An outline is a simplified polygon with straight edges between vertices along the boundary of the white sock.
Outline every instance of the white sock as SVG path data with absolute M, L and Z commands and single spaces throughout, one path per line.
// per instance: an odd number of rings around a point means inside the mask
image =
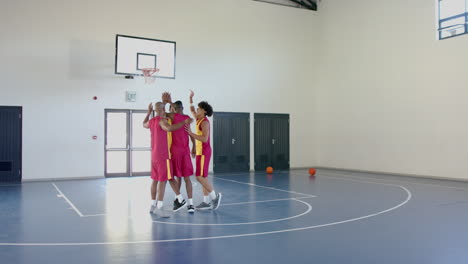
M 206 203 L 210 203 L 210 197 L 208 196 L 204 196 L 203 201 Z
M 214 190 L 213 191 L 209 193 L 209 195 L 212 200 L 216 198 L 216 194 Z
M 151 204 L 152 206 L 156 206 L 157 203 L 156 200 L 152 200 Z
M 193 205 L 193 199 L 189 198 L 188 200 L 188 204 L 191 205 Z
M 163 201 L 157 201 L 157 208 L 160 209 L 163 207 Z
M 177 198 L 179 202 L 182 203 L 183 199 L 182 195 L 180 194 L 178 195 L 176 195 L 176 200 Z

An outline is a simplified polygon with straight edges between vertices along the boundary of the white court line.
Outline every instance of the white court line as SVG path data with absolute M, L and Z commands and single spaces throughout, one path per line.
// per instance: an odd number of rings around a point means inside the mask
M 105 216 L 109 214 L 93 214 L 91 215 L 84 215 L 80 217 L 90 217 Z
M 310 226 L 306 227 L 286 229 L 274 231 L 251 233 L 234 235 L 216 236 L 206 237 L 190 238 L 159 240 L 128 241 L 114 242 L 102 242 L 80 243 L 0 243 L 0 246 L 79 246 L 102 245 L 119 245 L 160 243 L 174 242 L 191 241 L 196 241 L 216 239 L 222 239 L 244 237 L 264 235 L 283 233 L 290 232 L 307 230 L 337 225 L 361 220 L 377 216 L 397 209 L 409 202 L 412 197 L 411 192 L 406 188 L 402 186 L 398 185 L 393 185 L 404 190 L 407 194 L 407 198 L 402 202 L 395 206 L 385 210 L 375 213 L 359 217 L 325 224 L 315 225 Z
M 391 186 L 395 186 L 395 184 L 389 183 L 388 182 L 386 183 L 372 181 L 364 180 L 354 179 L 350 177 L 351 178 L 343 178 L 335 176 L 326 175 L 325 177 L 327 178 L 343 180 L 357 182 L 362 182 L 366 183 L 375 184 Z
M 270 187 L 258 185 L 251 183 L 243 182 L 232 180 L 217 177 L 213 179 L 228 181 L 237 183 L 242 184 L 253 186 L 261 188 L 263 188 L 278 191 L 291 193 L 306 196 L 313 197 L 317 197 L 317 196 L 291 191 Z
M 252 201 L 246 202 L 232 203 L 222 204 L 223 208 L 225 206 L 240 205 L 245 204 L 262 203 L 279 201 L 292 200 L 299 199 L 316 198 L 312 196 L 304 196 L 302 197 L 295 197 L 279 199 L 268 200 Z M 94 214 L 92 215 L 84 215 L 81 217 L 88 217 L 105 216 L 109 214 Z M 130 215 L 129 217 L 131 217 Z
M 216 177 L 213 179 L 217 179 L 247 185 L 262 188 L 269 189 L 277 191 L 286 192 L 304 196 L 306 197 L 292 198 L 286 198 L 289 199 L 294 199 L 313 198 L 318 196 L 301 193 L 285 190 L 269 187 L 254 184 L 250 183 L 243 182 L 221 178 Z M 255 201 L 239 203 L 227 204 L 222 204 L 222 206 L 231 205 L 243 204 L 252 203 L 256 203 L 274 201 L 272 200 L 269 200 L 265 201 Z M 109 214 L 94 214 L 92 215 L 81 215 L 81 217 L 88 217 L 105 216 Z M 282 200 L 284 199 L 278 199 L 278 201 Z
M 320 175 L 323 175 L 330 178 L 334 177 L 335 178 L 339 178 L 345 180 L 349 178 L 356 179 L 360 181 L 365 182 L 376 183 L 368 180 L 374 180 L 378 182 L 381 181 L 381 182 L 392 183 L 403 183 L 419 185 L 424 185 L 428 186 L 445 188 L 457 190 L 462 191 L 468 191 L 468 189 L 467 188 L 463 188 L 450 186 L 441 185 L 426 183 L 421 183 L 402 180 L 394 179 L 388 179 L 372 178 L 368 177 L 350 176 L 339 174 L 328 172 L 321 172 Z M 295 176 L 305 176 L 303 175 L 299 175 L 295 174 Z M 380 183 L 383 184 L 385 183 Z
M 468 188 L 456 187 L 452 186 L 435 184 L 427 183 L 422 183 L 403 180 L 397 179 L 385 179 L 365 177 L 354 176 L 350 175 L 350 176 L 342 174 L 331 172 L 320 172 L 315 175 L 317 176 L 324 175 L 328 177 L 331 176 L 339 177 L 343 179 L 350 178 L 360 179 L 367 180 L 372 180 L 388 182 L 397 183 L 405 183 L 419 185 L 423 185 L 437 187 L 452 189 L 462 191 L 468 191 Z M 415 180 L 424 180 L 424 179 L 436 181 L 446 181 L 457 182 L 457 180 L 443 179 L 436 179 L 420 177 L 416 177 L 406 176 L 412 178 Z M 294 169 L 290 170 L 290 174 L 297 176 L 304 176 L 304 174 L 296 174 L 298 173 L 302 173 L 300 169 Z M 396 175 L 387 175 L 393 177 L 403 177 Z M 466 182 L 460 181 L 458 182 L 462 183 L 467 184 Z M 355 174 L 359 172 L 353 172 Z M 373 173 L 376 174 L 378 173 Z
M 312 210 L 312 206 L 308 203 L 297 199 L 292 199 L 292 200 L 300 202 L 306 205 L 308 209 L 304 212 L 300 214 L 294 216 L 272 220 L 261 221 L 253 222 L 230 223 L 220 224 L 209 224 L 187 223 L 167 222 L 159 221 L 153 221 L 151 222 L 162 224 L 175 225 L 196 226 L 233 226 L 246 225 L 261 224 L 277 222 L 289 220 L 300 217 L 307 214 Z
M 56 189 L 59 192 L 60 196 L 58 196 L 64 198 L 75 211 L 80 217 L 83 217 L 83 215 L 71 201 L 67 198 L 55 184 L 56 183 L 51 183 Z
M 274 202 L 279 201 L 292 200 L 299 199 L 312 198 L 316 198 L 314 197 L 309 196 L 305 196 L 303 197 L 294 197 L 290 198 L 276 199 L 270 200 L 252 201 L 246 202 L 232 203 L 222 204 L 223 208 L 224 206 L 239 205 L 246 204 L 257 203 L 261 203 Z

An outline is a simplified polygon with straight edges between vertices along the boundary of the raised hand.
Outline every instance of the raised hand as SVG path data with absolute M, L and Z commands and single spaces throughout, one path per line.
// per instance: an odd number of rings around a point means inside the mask
M 152 112 L 153 110 L 153 103 L 150 103 L 148 107 L 148 112 Z
M 171 94 L 168 92 L 164 92 L 162 95 L 162 101 L 164 104 L 168 103 L 172 103 L 172 101 Z

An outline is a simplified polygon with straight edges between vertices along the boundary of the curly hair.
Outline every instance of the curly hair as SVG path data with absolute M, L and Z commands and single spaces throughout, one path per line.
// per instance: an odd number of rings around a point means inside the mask
M 213 108 L 212 107 L 208 102 L 204 101 L 203 101 L 199 103 L 198 106 L 199 107 L 205 111 L 207 117 L 208 115 L 208 117 L 212 116 L 213 112 Z

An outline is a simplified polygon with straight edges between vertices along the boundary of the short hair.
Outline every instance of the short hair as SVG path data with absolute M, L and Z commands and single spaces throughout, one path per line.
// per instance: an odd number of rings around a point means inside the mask
M 198 106 L 199 107 L 205 111 L 207 117 L 208 115 L 208 117 L 212 116 L 213 112 L 213 108 L 212 107 L 208 102 L 204 101 L 203 101 L 199 103 Z
M 161 102 L 156 102 L 155 105 L 155 109 L 154 110 L 158 109 L 156 108 L 160 108 L 164 109 L 164 104 Z
M 183 103 L 181 101 L 177 101 L 173 103 L 173 107 L 177 109 L 178 108 L 183 108 Z

